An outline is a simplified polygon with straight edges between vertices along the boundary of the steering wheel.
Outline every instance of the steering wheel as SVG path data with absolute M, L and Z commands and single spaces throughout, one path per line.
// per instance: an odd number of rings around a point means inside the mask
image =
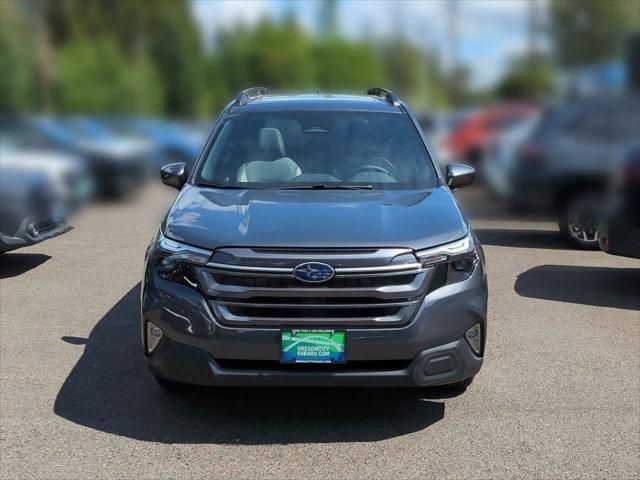
M 349 176 L 353 177 L 356 176 L 358 173 L 368 171 L 375 171 L 380 172 L 386 174 L 395 179 L 397 172 L 397 168 L 393 164 L 383 157 L 379 156 L 375 158 L 375 160 L 385 164 L 385 166 L 376 165 L 372 164 L 367 164 L 360 167 Z

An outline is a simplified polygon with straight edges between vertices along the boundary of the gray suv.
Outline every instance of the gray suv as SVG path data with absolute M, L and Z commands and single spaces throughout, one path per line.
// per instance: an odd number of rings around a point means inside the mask
M 170 389 L 186 384 L 213 385 L 346 386 L 415 386 L 450 385 L 465 389 L 482 366 L 486 338 L 487 285 L 482 248 L 461 212 L 451 191 L 473 182 L 474 169 L 454 163 L 441 175 L 413 114 L 391 91 L 371 88 L 365 96 L 325 95 L 271 96 L 265 88 L 246 89 L 224 109 L 191 173 L 182 162 L 165 166 L 160 173 L 164 183 L 181 189 L 147 250 L 142 293 L 141 333 L 148 367 L 161 385 Z

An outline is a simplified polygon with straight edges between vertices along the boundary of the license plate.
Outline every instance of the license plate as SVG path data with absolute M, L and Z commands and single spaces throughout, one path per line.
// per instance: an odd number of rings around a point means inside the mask
M 294 329 L 281 332 L 281 363 L 343 363 L 347 360 L 345 355 L 346 335 L 345 331 L 310 329 Z

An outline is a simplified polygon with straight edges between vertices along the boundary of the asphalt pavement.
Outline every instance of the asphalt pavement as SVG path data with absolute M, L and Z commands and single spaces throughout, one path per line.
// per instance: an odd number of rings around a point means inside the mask
M 640 261 L 568 249 L 550 220 L 510 218 L 474 193 L 467 198 L 472 220 L 487 254 L 490 295 L 488 339 L 485 365 L 471 387 L 460 396 L 444 389 L 409 390 L 353 389 L 199 389 L 175 396 L 163 392 L 147 372 L 142 358 L 139 330 L 139 289 L 144 251 L 175 191 L 155 185 L 128 202 L 91 206 L 73 220 L 74 230 L 42 244 L 0 256 L 0 478 L 8 478 L 374 478 L 638 478 L 640 474 Z

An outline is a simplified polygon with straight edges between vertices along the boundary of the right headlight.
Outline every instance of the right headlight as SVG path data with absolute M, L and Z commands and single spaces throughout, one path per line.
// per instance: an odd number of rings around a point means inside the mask
M 185 284 L 194 288 L 198 286 L 196 274 L 192 268 L 205 265 L 209 260 L 213 252 L 208 250 L 184 244 L 168 238 L 159 230 L 155 237 L 152 241 L 147 251 L 147 256 L 159 275 L 163 278 Z
M 468 279 L 475 269 L 480 259 L 480 254 L 479 247 L 470 232 L 468 235 L 461 239 L 440 246 L 418 251 L 416 253 L 423 266 L 428 267 L 436 267 L 435 277 L 432 281 L 432 286 L 431 291 L 438 287 L 459 282 Z

